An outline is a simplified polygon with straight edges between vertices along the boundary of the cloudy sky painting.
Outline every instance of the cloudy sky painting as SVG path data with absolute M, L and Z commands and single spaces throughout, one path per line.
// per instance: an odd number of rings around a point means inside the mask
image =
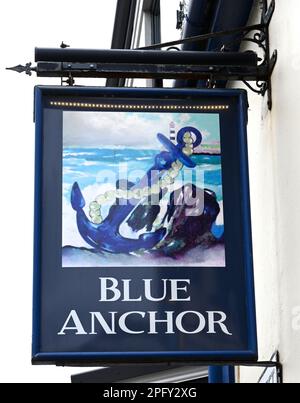
M 157 144 L 156 136 L 158 132 L 169 136 L 169 126 L 171 122 L 175 123 L 177 131 L 186 126 L 192 126 L 198 128 L 201 132 L 203 136 L 203 144 L 214 144 L 220 141 L 220 134 L 219 115 L 199 113 L 195 114 L 175 113 L 121 112 L 84 112 L 64 112 L 64 148 L 89 147 L 91 148 L 104 147 L 112 148 L 112 144 L 117 148 L 157 149 Z

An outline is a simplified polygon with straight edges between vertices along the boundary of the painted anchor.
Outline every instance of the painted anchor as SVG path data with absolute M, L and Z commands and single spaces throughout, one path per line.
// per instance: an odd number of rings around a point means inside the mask
M 120 228 L 123 222 L 129 219 L 131 214 L 137 206 L 136 201 L 132 200 L 124 205 L 116 205 L 113 209 L 113 214 L 109 214 L 107 218 L 100 224 L 96 224 L 90 221 L 83 210 L 86 203 L 77 181 L 73 186 L 71 194 L 71 203 L 73 208 L 77 214 L 77 226 L 80 234 L 85 241 L 96 250 L 115 254 L 120 253 L 129 253 L 144 249 L 148 250 L 152 249 L 163 240 L 167 232 L 166 228 L 161 228 L 154 232 L 149 232 L 142 235 L 137 239 L 131 239 L 123 237 L 120 233 Z M 162 152 L 156 156 L 154 164 L 137 184 L 130 184 L 130 191 L 142 190 L 146 186 L 152 186 L 158 183 L 166 171 L 172 167 L 172 165 L 178 161 L 183 165 L 191 169 L 197 167 L 190 157 L 190 153 L 186 151 L 187 144 L 184 137 L 189 133 L 192 145 L 189 147 L 196 148 L 202 143 L 202 136 L 199 130 L 192 127 L 185 127 L 178 132 L 177 139 L 177 145 L 173 144 L 167 137 L 162 134 L 158 134 L 157 138 L 167 151 Z M 192 133 L 195 138 L 191 137 Z M 158 197 L 161 198 L 162 194 Z

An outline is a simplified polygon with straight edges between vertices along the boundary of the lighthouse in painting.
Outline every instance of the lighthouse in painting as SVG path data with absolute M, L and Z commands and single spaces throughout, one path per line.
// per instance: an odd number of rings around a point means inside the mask
M 171 140 L 174 144 L 176 141 L 176 126 L 174 122 L 172 121 L 170 124 L 169 128 L 170 142 Z

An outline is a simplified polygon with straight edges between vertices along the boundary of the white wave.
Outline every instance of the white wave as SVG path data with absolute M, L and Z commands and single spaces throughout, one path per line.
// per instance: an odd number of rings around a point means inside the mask
M 224 210 L 223 201 L 219 201 L 220 211 L 219 215 L 218 216 L 216 221 L 216 225 L 220 226 L 224 225 Z
M 84 162 L 80 165 L 87 166 L 96 166 L 100 164 L 97 162 L 90 161 L 86 161 Z
M 77 178 L 88 178 L 90 175 L 87 173 L 80 172 L 76 171 L 73 169 L 69 167 L 64 167 L 63 170 L 63 175 L 72 175 Z
M 94 152 L 77 152 L 79 153 L 73 152 L 64 152 L 63 155 L 63 157 L 73 157 L 77 158 L 75 157 L 86 156 L 93 156 L 98 155 Z
M 221 168 L 221 166 L 215 165 L 205 164 L 201 164 L 197 166 L 202 170 L 207 172 L 210 171 L 208 172 L 219 171 Z
M 77 164 L 77 166 L 80 161 L 84 161 L 84 158 L 81 158 L 73 157 L 71 158 L 66 159 L 65 158 L 64 163 L 68 165 L 73 165 Z
M 76 217 L 76 213 L 73 209 L 71 205 L 70 201 L 65 195 L 63 198 L 63 206 L 62 213 L 63 219 L 62 234 L 62 246 L 72 246 L 80 248 L 83 247 L 89 247 L 89 245 L 84 241 L 79 233 L 77 226 Z
M 63 197 L 65 197 L 70 194 L 71 189 L 72 185 L 71 184 L 63 183 L 62 189 Z

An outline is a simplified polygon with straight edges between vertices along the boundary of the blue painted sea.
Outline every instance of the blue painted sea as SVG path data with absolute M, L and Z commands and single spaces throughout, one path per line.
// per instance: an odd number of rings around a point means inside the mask
M 63 152 L 63 172 L 64 196 L 69 199 L 71 187 L 74 182 L 78 182 L 82 189 L 99 184 L 99 186 L 107 184 L 114 185 L 116 180 L 121 179 L 127 179 L 133 182 L 137 182 L 152 166 L 155 157 L 161 150 L 114 149 L 76 148 L 65 148 Z M 188 181 L 193 183 L 198 186 L 208 188 L 216 193 L 218 201 L 222 202 L 223 198 L 222 191 L 222 179 L 221 156 L 211 155 L 195 155 L 191 158 L 197 163 L 197 171 L 199 174 L 188 175 Z

